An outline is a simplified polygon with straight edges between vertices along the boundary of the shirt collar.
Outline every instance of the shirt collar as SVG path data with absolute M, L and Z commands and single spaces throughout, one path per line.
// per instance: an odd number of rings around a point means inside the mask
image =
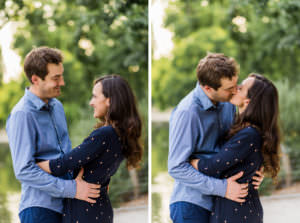
M 36 108 L 36 109 L 40 110 L 45 109 L 49 109 L 55 105 L 55 100 L 53 98 L 49 99 L 48 104 L 46 103 L 41 99 L 30 91 L 29 88 L 26 88 L 25 91 L 25 95 L 27 99 L 28 97 L 28 100 L 32 102 L 32 103 Z
M 201 104 L 204 110 L 217 109 L 219 109 L 223 107 L 223 103 L 219 102 L 216 105 L 214 104 L 213 103 L 205 93 L 201 87 L 200 86 L 199 82 L 197 82 L 195 90 L 195 94 L 194 94 L 196 98 Z

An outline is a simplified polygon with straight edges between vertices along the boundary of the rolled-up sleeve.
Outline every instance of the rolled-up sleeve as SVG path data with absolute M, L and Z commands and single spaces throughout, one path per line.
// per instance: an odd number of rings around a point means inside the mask
M 198 114 L 194 112 L 188 111 L 175 111 L 175 114 L 173 111 L 172 117 L 170 121 L 169 138 L 168 172 L 174 179 L 190 187 L 194 188 L 198 190 L 202 193 L 208 195 L 215 195 L 224 197 L 226 192 L 227 185 L 227 181 L 207 176 L 199 172 L 191 166 L 189 162 L 189 158 L 195 149 L 196 143 L 203 135 L 203 129 L 199 120 Z
M 76 193 L 76 182 L 73 180 L 64 180 L 50 175 L 42 170 L 36 165 L 35 160 L 36 142 L 37 132 L 35 126 L 35 122 L 31 114 L 27 112 L 19 111 L 9 116 L 7 122 L 6 129 L 9 140 L 14 170 L 16 178 L 21 182 L 28 185 L 32 187 L 43 191 L 47 193 L 53 197 L 57 197 L 74 198 Z

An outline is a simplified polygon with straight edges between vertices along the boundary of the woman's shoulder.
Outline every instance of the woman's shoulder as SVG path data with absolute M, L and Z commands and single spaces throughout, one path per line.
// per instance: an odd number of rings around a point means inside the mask
M 239 136 L 242 137 L 252 139 L 256 139 L 260 140 L 262 137 L 260 132 L 256 127 L 252 126 L 248 126 L 244 128 L 243 128 L 236 133 L 236 136 L 239 137 Z
M 106 126 L 103 126 L 96 129 L 91 133 L 91 136 L 95 136 L 99 135 L 104 136 L 111 136 L 116 135 L 115 129 L 110 125 Z

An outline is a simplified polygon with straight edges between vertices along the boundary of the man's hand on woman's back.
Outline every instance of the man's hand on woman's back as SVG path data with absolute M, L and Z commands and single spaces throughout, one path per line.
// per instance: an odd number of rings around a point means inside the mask
M 96 198 L 100 197 L 100 189 L 101 185 L 94 184 L 88 183 L 82 179 L 83 173 L 84 172 L 83 168 L 82 168 L 79 173 L 75 180 L 76 182 L 76 194 L 75 198 L 77 199 L 86 201 L 90 203 L 96 203 L 96 200 L 90 198 Z

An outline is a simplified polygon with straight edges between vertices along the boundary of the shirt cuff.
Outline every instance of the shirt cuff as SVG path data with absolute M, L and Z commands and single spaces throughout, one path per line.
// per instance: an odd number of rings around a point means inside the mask
M 227 179 L 222 179 L 221 181 L 220 179 L 215 188 L 216 190 L 215 189 L 215 194 L 216 196 L 225 197 L 227 188 Z
M 64 186 L 65 189 L 63 193 L 65 195 L 62 197 L 67 198 L 75 198 L 76 194 L 76 181 L 74 180 L 64 180 L 65 184 L 65 188 Z

